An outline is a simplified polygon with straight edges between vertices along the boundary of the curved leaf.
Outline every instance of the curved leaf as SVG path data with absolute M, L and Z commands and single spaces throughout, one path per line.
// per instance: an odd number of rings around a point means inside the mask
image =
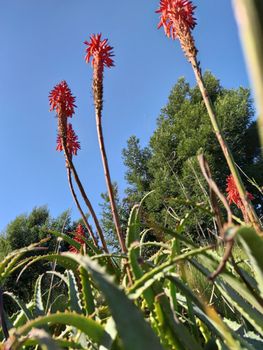
M 104 330 L 102 326 L 93 320 L 86 317 L 85 316 L 70 312 L 65 312 L 63 313 L 59 313 L 42 316 L 39 317 L 34 320 L 28 322 L 23 326 L 16 330 L 16 334 L 20 336 L 25 335 L 33 328 L 37 328 L 45 325 L 49 323 L 54 324 L 60 324 L 72 326 L 76 328 L 82 332 L 87 335 L 90 340 L 91 341 L 98 344 L 103 344 L 107 341 L 109 336 Z
M 163 350 L 157 337 L 149 325 L 144 319 L 143 315 L 125 294 L 125 293 L 114 284 L 112 280 L 99 265 L 85 256 L 75 255 L 68 253 L 65 255 L 70 256 L 80 263 L 79 264 L 89 271 L 105 297 L 112 312 L 112 315 L 115 322 L 118 333 L 124 344 L 125 350 L 143 350 L 147 349 L 156 350 Z
M 68 270 L 67 273 L 68 283 L 69 289 L 68 287 L 69 293 L 69 302 L 70 308 L 72 312 L 76 312 L 80 314 L 82 313 L 81 303 L 78 288 L 77 283 L 74 275 L 72 271 Z
M 256 232 L 253 228 L 249 227 L 240 227 L 237 232 L 237 238 L 243 247 L 252 265 L 255 272 L 255 278 L 257 282 L 261 297 L 263 298 L 263 261 L 262 257 L 263 247 L 263 239 Z

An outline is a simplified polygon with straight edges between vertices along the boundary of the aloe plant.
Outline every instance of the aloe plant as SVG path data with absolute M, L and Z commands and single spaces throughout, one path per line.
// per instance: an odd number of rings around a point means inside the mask
M 24 253 L 40 249 L 41 243 L 12 253 L 0 265 L 1 277 L 7 277 L 18 269 L 24 269 L 40 260 L 55 261 L 65 271 L 47 271 L 47 275 L 53 274 L 59 282 L 58 287 L 66 302 L 60 308 L 58 312 L 54 312 L 59 298 L 54 296 L 50 303 L 52 307 L 45 313 L 47 300 L 41 286 L 45 275 L 39 276 L 31 301 L 26 304 L 22 302 L 11 293 L 5 292 L 3 296 L 16 303 L 18 310 L 14 315 L 9 315 L 2 309 L 3 319 L 1 336 L 4 346 L 14 349 L 29 349 L 32 345 L 48 349 L 72 348 L 77 349 L 176 349 L 260 349 L 263 343 L 263 330 L 262 267 L 261 256 L 263 241 L 251 227 L 236 227 L 236 242 L 248 260 L 249 264 L 246 270 L 232 259 L 228 261 L 220 275 L 214 281 L 215 295 L 230 309 L 235 312 L 235 317 L 231 318 L 211 300 L 206 300 L 200 297 L 200 293 L 189 286 L 185 274 L 190 264 L 205 276 L 209 276 L 222 257 L 220 250 L 214 250 L 214 246 L 198 247 L 182 235 L 184 228 L 181 224 L 175 232 L 162 228 L 169 238 L 164 244 L 149 243 L 157 246 L 159 251 L 146 259 L 142 254 L 141 245 L 145 244 L 141 239 L 145 231 L 140 218 L 141 206 L 137 204 L 131 211 L 126 239 L 128 251 L 127 259 L 131 267 L 133 282 L 128 287 L 121 279 L 117 261 L 113 254 L 107 257 L 93 249 L 83 250 L 81 254 L 66 253 L 56 254 L 45 254 L 23 258 Z M 55 233 L 59 237 L 67 240 L 78 248 L 80 244 L 67 236 Z M 115 262 L 116 269 L 112 270 L 112 262 Z

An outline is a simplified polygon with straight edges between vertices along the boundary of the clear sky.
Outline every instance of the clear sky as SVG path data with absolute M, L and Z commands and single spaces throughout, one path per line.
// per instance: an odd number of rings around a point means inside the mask
M 75 160 L 81 178 L 95 209 L 99 212 L 100 193 L 106 189 L 98 145 L 95 124 L 91 85 L 92 73 L 91 67 L 84 62 L 84 41 L 88 39 L 90 34 L 100 32 L 109 39 L 110 44 L 114 47 L 116 67 L 105 71 L 103 123 L 109 161 L 113 180 L 118 181 L 121 192 L 125 189 L 124 170 L 122 163 L 121 150 L 125 145 L 128 137 L 134 134 L 140 138 L 143 146 L 147 143 L 155 127 L 156 119 L 161 109 L 166 103 L 169 92 L 179 77 L 184 76 L 194 84 L 193 74 L 180 49 L 179 44 L 166 38 L 162 30 L 157 30 L 158 17 L 154 12 L 158 5 L 158 0 L 0 0 L 0 157 L 1 161 L 0 182 L 0 231 L 19 214 L 30 212 L 34 206 L 47 205 L 52 215 L 56 216 L 71 207 L 73 218 L 79 217 L 68 188 L 63 155 L 55 151 L 56 141 L 56 121 L 54 113 L 49 113 L 48 95 L 53 86 L 62 80 L 66 80 L 76 98 L 77 110 L 72 122 L 80 140 L 82 149 Z M 223 86 L 229 87 L 248 86 L 248 80 L 230 0 L 195 0 L 198 25 L 194 32 L 203 70 L 209 69 L 220 79 Z

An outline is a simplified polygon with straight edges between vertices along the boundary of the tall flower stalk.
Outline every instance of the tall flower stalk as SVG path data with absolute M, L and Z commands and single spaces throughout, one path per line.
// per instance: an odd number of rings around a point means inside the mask
M 107 246 L 104 236 L 97 217 L 92 205 L 87 196 L 72 160 L 73 155 L 77 155 L 77 151 L 81 148 L 76 135 L 70 123 L 68 123 L 68 118 L 71 118 L 74 113 L 75 104 L 75 97 L 73 97 L 70 89 L 65 81 L 63 81 L 54 87 L 49 96 L 50 106 L 50 110 L 56 110 L 58 121 L 57 151 L 63 151 L 65 158 L 69 184 L 72 195 L 83 219 L 85 225 L 95 245 L 97 246 L 97 242 L 94 234 L 80 205 L 73 187 L 71 176 L 71 171 L 73 175 L 84 201 L 88 208 L 93 219 L 100 239 L 104 250 L 107 254 L 109 252 Z
M 114 67 L 112 47 L 108 43 L 108 39 L 102 39 L 100 34 L 93 35 L 92 34 L 89 41 L 84 41 L 87 46 L 85 59 L 88 64 L 90 61 L 93 68 L 93 94 L 95 107 L 96 123 L 99 144 L 106 182 L 110 203 L 113 219 L 121 249 L 123 253 L 127 252 L 125 244 L 125 240 L 122 232 L 113 189 L 110 173 L 107 157 L 104 141 L 102 125 L 103 94 L 103 80 L 104 66 L 109 68 Z
M 194 17 L 194 11 L 196 7 L 188 0 L 161 0 L 159 9 L 156 12 L 160 14 L 160 20 L 158 28 L 163 27 L 168 38 L 177 39 L 179 40 L 182 49 L 187 59 L 191 63 L 195 76 L 196 80 L 203 98 L 214 132 L 220 145 L 235 183 L 244 208 L 247 214 L 249 220 L 258 231 L 261 230 L 260 222 L 248 196 L 229 147 L 220 128 L 215 109 L 205 86 L 201 70 L 200 63 L 197 59 L 197 55 L 198 51 L 196 47 L 194 39 L 192 35 L 192 31 L 196 25 L 196 20 Z

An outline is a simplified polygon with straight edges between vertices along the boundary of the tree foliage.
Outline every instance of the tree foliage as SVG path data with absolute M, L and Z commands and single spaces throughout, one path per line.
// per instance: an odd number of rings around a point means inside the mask
M 150 139 L 149 145 L 145 148 L 141 148 L 138 140 L 134 135 L 127 141 L 127 147 L 123 152 L 124 162 L 127 167 L 126 178 L 128 183 L 127 196 L 129 202 L 134 202 L 145 193 L 150 190 L 154 190 L 154 194 L 148 197 L 147 204 L 149 215 L 149 220 L 160 221 L 170 227 L 177 225 L 190 209 L 194 213 L 188 221 L 188 230 L 193 235 L 207 237 L 207 228 L 205 232 L 204 227 L 209 221 L 208 231 L 214 230 L 211 217 L 199 208 L 209 208 L 209 200 L 207 188 L 200 171 L 196 157 L 199 152 L 204 153 L 209 162 L 213 177 L 221 190 L 225 193 L 226 178 L 229 173 L 223 154 L 214 134 L 199 90 L 197 86 L 191 87 L 184 78 L 180 78 L 170 93 L 167 104 L 162 110 L 157 122 L 157 127 Z M 236 89 L 229 89 L 222 87 L 219 81 L 209 72 L 205 72 L 204 78 L 207 89 L 214 105 L 223 131 L 238 166 L 251 178 L 262 184 L 262 177 L 263 163 L 260 154 L 260 146 L 254 116 L 254 110 L 249 90 L 241 87 Z M 255 197 L 255 205 L 260 211 L 261 194 L 245 180 L 246 184 Z M 198 202 L 199 209 L 194 208 Z
M 75 227 L 75 223 L 71 223 L 71 219 L 68 211 L 64 212 L 56 218 L 52 218 L 46 206 L 34 208 L 29 214 L 24 214 L 17 216 L 14 220 L 9 223 L 0 238 L 0 247 L 1 253 L 6 255 L 10 252 L 38 242 L 44 238 L 50 236 L 49 230 L 56 230 L 62 232 L 69 232 L 73 231 Z M 38 276 L 46 272 L 51 267 L 41 262 L 32 267 L 28 267 L 22 275 L 18 284 L 16 280 L 18 276 L 17 272 L 9 278 L 6 284 L 6 288 L 10 291 L 14 292 L 24 300 L 27 301 L 31 295 L 33 286 Z M 67 245 L 63 242 L 58 243 L 55 237 L 51 236 L 49 241 L 45 245 L 44 253 L 57 251 L 59 243 L 59 250 L 62 251 L 66 249 Z M 42 254 L 39 252 L 35 254 Z

